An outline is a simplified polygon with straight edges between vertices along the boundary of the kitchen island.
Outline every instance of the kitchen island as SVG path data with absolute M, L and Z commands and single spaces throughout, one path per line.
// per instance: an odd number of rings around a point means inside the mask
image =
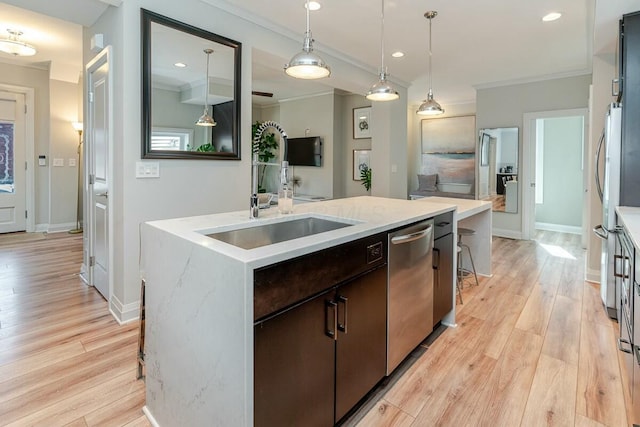
M 262 210 L 260 219 L 250 221 L 248 211 L 242 211 L 144 223 L 141 230 L 142 240 L 141 275 L 146 284 L 146 331 L 145 335 L 146 391 L 145 412 L 153 424 L 162 426 L 185 425 L 222 425 L 253 426 L 254 270 L 394 229 L 456 209 L 454 204 L 424 200 L 419 202 L 371 197 L 357 197 L 297 205 L 292 215 L 279 215 L 275 209 Z M 341 221 L 352 225 L 330 231 L 247 250 L 210 238 L 207 234 L 309 217 Z

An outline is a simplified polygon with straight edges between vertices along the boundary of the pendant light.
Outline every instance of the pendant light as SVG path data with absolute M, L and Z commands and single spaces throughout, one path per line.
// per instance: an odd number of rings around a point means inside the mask
M 204 100 L 204 111 L 202 116 L 197 120 L 195 124 L 199 126 L 208 126 L 210 127 L 218 125 L 213 118 L 213 117 L 209 115 L 208 108 L 209 84 L 209 61 L 211 53 L 213 53 L 213 49 L 209 49 L 204 49 L 204 53 L 207 55 L 206 78 L 206 88 Z
M 306 0 L 306 30 L 304 38 L 302 51 L 293 56 L 289 63 L 285 65 L 284 69 L 286 74 L 293 77 L 303 79 L 316 79 L 330 76 L 331 71 L 329 67 L 320 56 L 313 52 L 313 40 L 310 28 L 310 17 L 309 0 Z
M 0 51 L 16 56 L 32 56 L 36 54 L 36 48 L 26 43 L 20 41 L 19 38 L 23 33 L 22 31 L 7 29 L 9 36 L 7 39 L 0 40 Z
M 399 99 L 399 94 L 387 80 L 388 73 L 384 65 L 384 0 L 382 0 L 381 15 L 381 65 L 379 73 L 380 80 L 372 86 L 365 96 L 368 99 L 374 101 L 387 101 Z
M 444 113 L 444 110 L 439 103 L 434 100 L 432 88 L 432 48 L 431 46 L 432 34 L 431 30 L 432 26 L 432 19 L 437 16 L 437 11 L 427 11 L 424 15 L 429 21 L 429 91 L 427 97 L 420 106 L 417 111 L 417 115 L 439 115 Z

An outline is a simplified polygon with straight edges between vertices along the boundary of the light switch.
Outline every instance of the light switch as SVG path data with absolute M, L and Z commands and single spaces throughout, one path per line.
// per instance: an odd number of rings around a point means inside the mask
M 60 158 L 54 158 L 53 161 L 53 166 L 56 167 L 63 167 L 64 165 L 64 159 Z
M 392 164 L 391 167 L 391 172 L 393 173 L 397 173 L 398 169 L 397 165 L 396 164 Z
M 159 162 L 136 162 L 136 178 L 155 178 L 159 177 Z
M 44 155 L 39 155 L 38 160 L 38 165 L 41 166 L 46 166 L 46 156 Z
M 76 165 L 76 159 L 74 158 L 69 158 L 68 161 L 68 166 L 71 167 L 75 167 Z

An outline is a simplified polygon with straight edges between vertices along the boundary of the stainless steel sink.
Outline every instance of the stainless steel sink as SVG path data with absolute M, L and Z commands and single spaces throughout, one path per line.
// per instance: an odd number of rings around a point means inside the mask
M 250 227 L 208 234 L 208 237 L 245 249 L 252 249 L 272 244 L 286 241 L 334 230 L 349 226 L 353 224 L 313 217 L 307 217 L 286 221 L 266 224 Z

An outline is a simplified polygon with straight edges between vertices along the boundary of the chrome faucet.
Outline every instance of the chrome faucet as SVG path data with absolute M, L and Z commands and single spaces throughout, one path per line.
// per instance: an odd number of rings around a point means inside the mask
M 287 159 L 287 134 L 281 126 L 276 121 L 264 121 L 257 129 L 252 144 L 252 164 L 251 175 L 252 185 L 250 203 L 250 218 L 253 219 L 258 218 L 259 214 L 258 191 L 258 165 L 271 166 L 281 166 L 277 163 L 263 162 L 258 162 L 258 153 L 256 148 L 265 130 L 269 128 L 272 128 L 278 131 L 283 140 L 283 158 Z

